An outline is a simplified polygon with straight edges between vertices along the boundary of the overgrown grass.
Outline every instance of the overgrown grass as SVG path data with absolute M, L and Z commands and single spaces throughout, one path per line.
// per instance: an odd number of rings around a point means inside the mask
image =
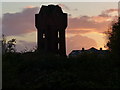
M 68 58 L 50 55 L 44 55 L 40 54 L 33 52 L 35 53 L 22 53 L 24 54 L 18 53 L 8 53 L 4 55 L 3 56 L 3 89 L 8 88 L 28 89 L 40 88 L 40 89 L 44 88 L 49 89 L 70 89 L 89 88 L 120 88 L 119 83 L 120 85 L 120 79 L 118 74 L 119 72 L 119 61 L 113 57 L 114 56 L 109 55 L 103 58 L 99 57 L 94 54 L 85 54 L 81 56 L 79 56 L 75 58 Z

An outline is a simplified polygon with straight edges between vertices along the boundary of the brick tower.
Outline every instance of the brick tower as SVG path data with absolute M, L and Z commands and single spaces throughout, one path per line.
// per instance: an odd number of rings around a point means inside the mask
M 35 25 L 38 31 L 38 51 L 47 53 L 51 53 L 56 54 L 62 56 L 66 56 L 66 49 L 65 34 L 65 30 L 67 26 L 67 14 L 62 11 L 61 7 L 60 7 L 57 5 L 50 5 L 46 6 L 42 6 L 38 15 L 37 13 L 35 16 Z

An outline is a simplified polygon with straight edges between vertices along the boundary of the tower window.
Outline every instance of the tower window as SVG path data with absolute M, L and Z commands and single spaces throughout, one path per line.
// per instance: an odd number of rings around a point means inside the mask
M 58 39 L 59 37 L 59 31 L 58 33 Z
M 43 34 L 43 38 L 45 38 L 45 34 Z
M 60 46 L 58 42 L 58 51 L 60 48 Z

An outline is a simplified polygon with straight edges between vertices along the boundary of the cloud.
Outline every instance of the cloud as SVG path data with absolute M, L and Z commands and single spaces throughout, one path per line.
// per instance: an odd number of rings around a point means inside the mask
M 2 27 L 2 20 L 0 16 L 0 24 Z
M 87 30 L 83 29 L 85 30 L 81 29 L 71 29 L 67 30 L 67 33 L 70 34 L 81 34 L 82 33 L 83 34 L 92 32 L 89 30 Z
M 0 17 L 0 39 L 2 36 L 2 19 Z
M 67 44 L 67 54 L 68 54 L 73 50 L 82 50 L 80 49 L 84 47 L 86 49 L 87 49 L 91 47 L 97 47 L 97 45 L 96 41 L 92 39 L 85 36 L 77 35 L 75 35 L 75 36 L 67 38 L 66 40 Z
M 64 9 L 69 10 L 70 10 L 70 8 L 64 4 L 57 4 Z
M 118 11 L 119 13 L 120 9 L 112 8 L 110 9 L 109 9 L 102 11 L 100 15 L 98 16 L 102 17 L 106 17 L 113 18 L 111 17 L 117 14 L 117 17 L 118 15 Z M 117 13 L 115 14 L 113 13 Z M 112 15 L 112 14 L 113 14 L 114 15 Z
M 107 30 L 108 30 L 108 28 L 111 23 L 112 22 L 108 19 L 110 18 L 105 18 L 97 16 L 90 16 L 92 17 L 88 16 L 80 16 L 82 17 L 74 18 L 70 17 L 68 21 L 68 23 L 67 32 L 70 33 L 72 32 L 72 34 L 74 29 L 74 33 L 78 33 L 79 32 L 80 34 L 80 31 L 82 35 L 84 33 L 87 32 L 85 33 L 92 32 L 97 32 L 101 33 Z
M 110 13 L 117 12 L 119 11 L 119 9 L 113 8 L 111 9 L 109 9 L 102 12 L 108 14 Z
M 74 18 L 73 17 L 69 17 L 68 20 L 68 26 L 66 31 L 67 33 L 67 53 L 74 49 L 81 49 L 82 47 L 89 48 L 92 46 L 97 46 L 96 42 L 94 40 L 87 37 L 84 37 L 79 34 L 84 34 L 92 32 L 95 32 L 102 33 L 108 30 L 109 26 L 111 23 L 112 22 L 108 19 L 114 18 L 106 13 L 101 13 L 100 15 L 94 16 L 82 16 Z M 36 30 L 35 25 L 35 19 L 34 21 L 35 16 L 34 15 L 39 12 L 39 8 L 30 6 L 29 7 L 25 7 L 22 12 L 12 13 L 7 13 L 3 15 L 3 32 L 6 36 L 10 36 L 12 35 L 23 36 L 20 34 L 28 35 L 28 33 L 34 32 Z M 20 42 L 19 43 L 17 46 L 18 50 L 21 50 L 27 46 L 28 48 L 32 48 L 34 44 L 35 47 L 35 42 L 30 42 L 32 43 L 24 41 Z M 110 10 L 106 10 L 106 12 L 108 12 L 112 11 L 112 9 Z M 33 36 L 35 36 L 34 34 Z
M 81 48 L 85 47 L 83 48 L 87 49 L 91 47 L 97 47 L 97 45 L 96 41 L 92 39 L 85 36 L 77 35 L 74 36 L 65 38 L 67 39 L 66 40 L 67 51 L 66 51 L 68 55 L 72 50 L 81 50 Z M 37 46 L 37 42 L 28 42 L 23 40 L 19 40 L 19 42 L 18 40 L 16 45 L 17 51 L 21 52 L 19 51 L 24 51 L 25 49 L 30 50 L 31 50 L 35 47 Z
M 24 7 L 28 9 L 29 8 L 35 8 L 35 6 L 30 5 L 28 6 Z
M 83 47 L 88 48 L 93 47 L 91 46 L 97 47 L 97 43 L 94 40 L 84 36 L 79 35 L 82 34 L 93 32 L 103 33 L 104 32 L 107 30 L 108 30 L 110 23 L 111 25 L 111 21 L 110 19 L 115 17 L 109 15 L 110 12 L 112 12 L 112 8 L 111 10 L 106 10 L 99 15 L 95 16 L 86 16 L 74 17 L 74 18 L 70 16 L 69 18 L 68 16 L 68 21 L 67 34 L 72 35 L 71 36 L 71 37 L 68 36 L 66 40 L 67 42 L 67 53 L 71 51 L 73 49 L 81 49 Z M 34 7 L 30 6 L 25 8 L 24 8 L 22 12 L 12 13 L 7 13 L 3 15 L 3 25 L 2 30 L 3 28 L 3 33 L 7 36 L 15 35 L 19 36 L 23 36 L 21 34 L 27 35 L 27 34 L 35 31 L 36 30 L 35 25 L 35 14 L 38 13 L 39 9 L 38 7 Z M 32 42 L 20 41 L 18 45 L 17 46 L 20 50 L 22 47 L 22 49 L 27 46 L 28 48 L 33 47 L 34 44 L 35 46 L 35 42 Z M 107 13 L 104 12 L 106 11 Z M 75 34 L 73 35 L 70 34 Z M 114 9 L 113 11 L 115 11 Z M 66 8 L 67 10 L 67 7 Z
M 17 41 L 16 47 L 18 52 L 23 51 L 26 49 L 29 50 L 33 50 L 33 47 L 34 49 L 37 45 L 36 42 L 29 42 L 21 40 Z
M 86 31 L 86 33 L 88 33 L 88 29 L 90 29 L 89 32 L 93 32 L 91 31 L 96 32 L 102 33 L 106 31 L 107 31 L 111 24 L 113 20 L 117 20 L 118 16 L 117 11 L 118 13 L 118 9 L 108 9 L 106 10 L 102 12 L 100 12 L 102 13 L 96 16 L 82 16 L 74 18 L 70 17 L 68 23 L 68 29 L 67 27 L 68 31 L 72 32 L 71 31 L 71 27 L 73 31 L 74 29 L 75 31 L 74 34 L 76 32 L 77 34 L 76 28 L 78 30 L 79 29 L 80 32 L 81 30 L 82 35 Z M 87 30 L 83 29 L 86 30 L 82 33 L 81 28 L 87 28 L 85 29 Z M 114 13 L 115 12 L 117 13 Z
M 76 17 L 72 18 L 74 17 L 69 17 L 68 21 L 68 25 L 67 29 L 68 31 L 66 32 L 70 33 L 74 33 L 72 34 L 78 33 L 85 34 L 83 33 L 96 32 L 102 33 L 106 31 L 107 31 L 113 20 L 115 20 L 117 17 L 117 15 L 115 14 L 112 15 L 113 12 L 118 12 L 118 9 L 110 9 L 106 10 L 102 12 L 100 12 L 102 13 L 96 16 L 84 16 Z M 84 32 L 83 30 L 84 27 Z
M 102 17 L 104 16 L 95 16 L 91 17 L 92 20 L 98 23 L 107 23 L 105 22 L 109 23 L 106 21 L 111 21 L 112 19 L 112 17 L 108 16 L 104 17 L 106 16 Z
M 18 35 L 32 32 L 36 30 L 35 25 L 35 14 L 38 13 L 39 9 L 40 8 L 32 6 L 28 6 L 24 8 L 22 12 L 12 13 L 7 13 L 3 15 L 3 25 L 2 30 L 3 28 L 3 33 L 7 36 L 14 35 Z M 102 33 L 106 31 L 107 29 L 108 31 L 109 26 L 111 23 L 112 18 L 114 18 L 114 17 L 109 15 L 109 13 L 116 11 L 118 10 L 116 9 L 110 9 L 103 11 L 100 15 L 94 16 L 83 16 L 72 18 L 74 17 L 69 16 L 68 18 L 68 22 L 67 33 L 76 34 L 80 33 L 82 34 L 92 32 L 98 32 Z M 69 10 L 71 10 L 68 7 L 63 4 L 59 4 L 60 6 Z
M 33 7 L 35 8 L 23 8 L 25 9 L 21 12 L 13 13 L 7 13 L 3 15 L 3 24 L 2 22 L 3 25 L 2 30 L 3 28 L 3 33 L 8 36 L 15 35 L 23 34 L 32 32 L 36 29 L 35 26 L 35 19 L 34 21 L 35 17 L 35 14 L 38 12 L 39 8 L 37 7 Z

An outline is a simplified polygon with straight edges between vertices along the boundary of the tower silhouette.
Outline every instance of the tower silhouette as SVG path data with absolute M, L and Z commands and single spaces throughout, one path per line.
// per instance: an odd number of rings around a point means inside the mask
M 38 31 L 38 51 L 42 52 L 49 53 L 57 54 L 62 56 L 66 56 L 66 49 L 65 34 L 65 30 L 67 26 L 67 14 L 62 11 L 61 7 L 60 7 L 57 5 L 50 5 L 46 6 L 42 6 L 40 10 L 39 14 L 35 14 L 35 25 Z

